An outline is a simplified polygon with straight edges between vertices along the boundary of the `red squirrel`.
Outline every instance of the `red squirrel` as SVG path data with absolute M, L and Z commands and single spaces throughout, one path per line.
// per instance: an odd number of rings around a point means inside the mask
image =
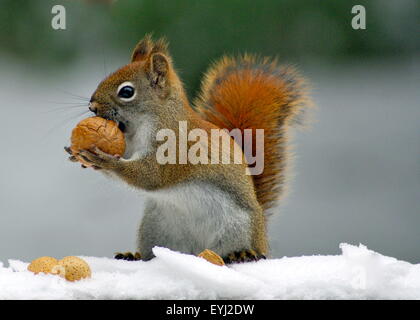
M 124 155 L 118 157 L 95 150 L 82 150 L 78 155 L 97 169 L 114 178 L 122 180 L 143 193 L 146 199 L 144 213 L 138 236 L 138 254 L 118 254 L 115 258 L 131 260 L 148 260 L 153 258 L 152 248 L 159 245 L 173 250 L 196 255 L 206 249 L 214 250 L 227 263 L 249 261 L 254 261 L 267 256 L 269 252 L 266 226 L 269 209 L 274 207 L 284 191 L 288 166 L 291 156 L 288 150 L 289 130 L 293 125 L 299 122 L 304 111 L 311 105 L 305 80 L 291 66 L 280 66 L 275 59 L 245 55 L 235 58 L 226 56 L 212 65 L 204 77 L 200 93 L 191 106 L 174 66 L 165 39 L 154 40 L 147 36 L 135 46 L 130 62 L 103 80 L 92 95 L 88 108 L 98 116 L 116 121 L 125 134 L 127 148 Z M 214 129 L 241 130 L 264 129 L 263 151 L 264 169 L 258 174 L 250 175 L 247 161 L 224 163 L 172 163 L 160 164 L 156 155 L 161 143 L 156 138 L 160 129 L 171 129 L 180 137 L 180 122 L 186 123 L 189 130 L 200 129 L 209 134 Z M 228 151 L 228 158 L 234 156 L 234 151 L 218 150 L 220 154 Z M 254 136 L 251 145 L 257 143 Z M 75 161 L 75 156 L 71 155 L 70 160 Z

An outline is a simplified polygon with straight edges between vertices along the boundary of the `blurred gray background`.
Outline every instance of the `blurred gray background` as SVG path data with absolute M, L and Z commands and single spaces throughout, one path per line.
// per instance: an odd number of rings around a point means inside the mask
M 339 253 L 338 243 L 366 244 L 370 249 L 418 264 L 420 257 L 420 75 L 419 24 L 420 10 L 419 1 L 233 1 L 140 1 L 120 0 L 111 5 L 86 3 L 81 1 L 61 1 L 67 10 L 67 30 L 55 31 L 50 26 L 52 1 L 2 0 L 0 14 L 0 89 L 2 122 L 0 128 L 0 260 L 6 262 L 9 257 L 28 261 L 44 254 L 59 257 L 70 255 L 112 256 L 115 251 L 133 250 L 144 200 L 133 191 L 91 170 L 84 170 L 68 161 L 63 149 L 75 124 L 88 115 L 86 104 L 74 95 L 88 98 L 105 75 L 128 62 L 132 48 L 145 33 L 153 31 L 156 36 L 167 35 L 175 63 L 185 81 L 190 97 L 194 96 L 201 76 L 210 62 L 225 53 L 255 52 L 267 55 L 278 55 L 281 61 L 293 63 L 311 80 L 316 106 L 310 129 L 295 133 L 295 173 L 290 194 L 271 219 L 269 229 L 273 257 Z M 367 11 L 367 30 L 351 29 L 351 6 L 364 3 Z

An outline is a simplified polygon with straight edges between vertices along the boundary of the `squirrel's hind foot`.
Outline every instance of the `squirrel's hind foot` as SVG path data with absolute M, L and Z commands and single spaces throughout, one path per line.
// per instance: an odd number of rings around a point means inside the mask
M 257 261 L 261 259 L 266 259 L 266 256 L 262 254 L 259 254 L 255 251 L 251 249 L 249 250 L 236 251 L 228 255 L 227 257 L 223 257 L 225 264 L 240 263 L 246 262 Z
M 114 255 L 114 259 L 120 260 L 133 261 L 137 261 L 141 260 L 141 256 L 139 252 L 135 252 L 134 254 L 130 252 L 120 253 L 119 252 Z

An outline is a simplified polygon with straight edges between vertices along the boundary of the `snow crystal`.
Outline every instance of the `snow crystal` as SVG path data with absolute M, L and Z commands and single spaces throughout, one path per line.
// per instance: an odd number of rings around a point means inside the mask
M 0 299 L 420 299 L 420 264 L 412 264 L 379 254 L 368 249 L 364 245 L 354 246 L 341 243 L 342 254 L 333 256 L 315 256 L 287 257 L 221 267 L 208 263 L 204 259 L 158 247 L 154 248 L 155 259 L 147 262 L 130 262 L 106 258 L 82 257 L 90 264 L 92 271 L 92 278 L 72 283 L 57 276 L 41 274 L 35 275 L 26 270 L 28 263 L 9 259 L 9 266 L 0 263 Z

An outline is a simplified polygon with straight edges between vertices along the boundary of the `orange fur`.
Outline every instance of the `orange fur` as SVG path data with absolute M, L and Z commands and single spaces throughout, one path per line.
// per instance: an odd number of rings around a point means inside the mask
M 197 112 L 205 119 L 219 127 L 231 130 L 237 128 L 242 129 L 264 129 L 264 172 L 253 177 L 257 198 L 264 210 L 272 208 L 283 192 L 286 178 L 286 169 L 289 156 L 287 149 L 287 132 L 290 125 L 299 121 L 304 110 L 310 104 L 306 94 L 306 86 L 304 81 L 291 66 L 279 66 L 275 60 L 246 55 L 237 59 L 225 57 L 211 67 L 204 78 L 201 92 L 195 103 Z M 255 139 L 252 146 L 255 151 Z

